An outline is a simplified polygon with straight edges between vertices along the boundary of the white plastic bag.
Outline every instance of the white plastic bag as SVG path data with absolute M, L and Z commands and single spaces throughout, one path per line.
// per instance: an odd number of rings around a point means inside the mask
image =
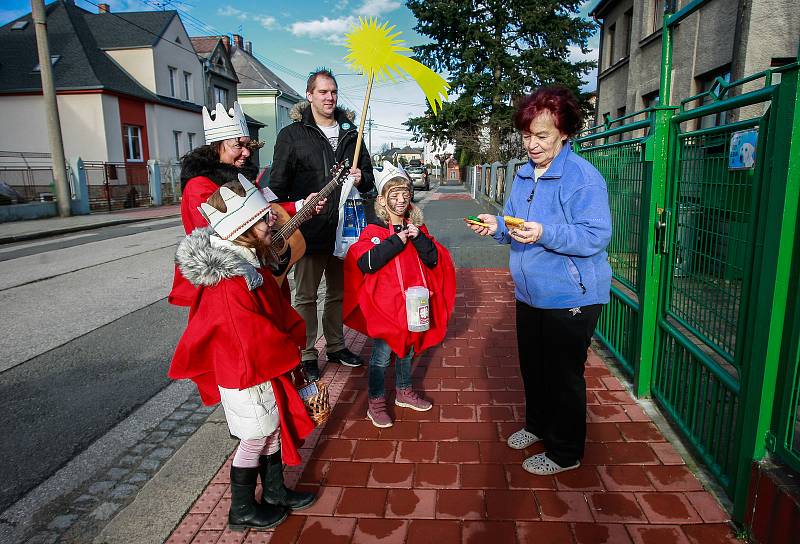
M 335 245 L 333 255 L 341 259 L 344 259 L 351 245 L 357 241 L 363 228 L 362 219 L 360 219 L 357 207 L 360 204 L 363 213 L 363 203 L 359 191 L 355 188 L 352 176 L 348 176 L 343 186 L 339 202 L 338 217 Z

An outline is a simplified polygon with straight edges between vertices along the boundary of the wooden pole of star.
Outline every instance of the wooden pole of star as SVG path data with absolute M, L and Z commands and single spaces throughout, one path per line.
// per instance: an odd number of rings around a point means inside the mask
M 364 129 L 371 92 L 374 80 L 374 73 L 371 73 L 370 76 L 366 93 L 363 105 L 361 117 L 359 125 L 357 139 L 352 167 L 357 168 L 361 150 Z

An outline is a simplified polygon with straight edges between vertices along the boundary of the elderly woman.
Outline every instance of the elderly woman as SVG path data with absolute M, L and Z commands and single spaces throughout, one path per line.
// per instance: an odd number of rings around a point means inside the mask
M 503 216 L 478 215 L 484 225 L 470 225 L 479 235 L 491 235 L 500 243 L 511 244 L 509 267 L 515 284 L 517 338 L 520 366 L 526 397 L 526 425 L 511 435 L 507 441 L 511 448 L 522 449 L 542 441 L 545 451 L 524 459 L 523 468 L 533 474 L 550 475 L 579 467 L 583 455 L 586 431 L 586 395 L 584 371 L 588 348 L 603 304 L 609 301 L 611 271 L 605 250 L 611 238 L 611 222 L 606 185 L 600 173 L 588 162 L 571 151 L 568 139 L 581 127 L 581 112 L 574 95 L 564 87 L 545 87 L 524 98 L 514 116 L 515 127 L 521 132 L 523 144 L 529 160 L 517 173 L 504 210 L 505 215 L 524 220 L 523 226 L 507 226 Z

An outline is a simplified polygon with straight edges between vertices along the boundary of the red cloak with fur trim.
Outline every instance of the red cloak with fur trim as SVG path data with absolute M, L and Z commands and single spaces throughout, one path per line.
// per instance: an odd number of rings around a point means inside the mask
M 416 250 L 410 240 L 398 255 L 375 273 L 363 274 L 357 264 L 359 258 L 376 245 L 374 238 L 380 242 L 392 235 L 388 228 L 370 223 L 362 232 L 358 242 L 351 246 L 345 258 L 345 283 L 343 309 L 344 322 L 348 326 L 373 338 L 385 340 L 394 353 L 403 358 L 413 346 L 415 355 L 441 342 L 446 334 L 447 323 L 454 307 L 456 285 L 454 264 L 448 251 L 431 236 L 424 224 L 418 228 L 435 243 L 438 254 L 437 264 L 432 269 L 420 263 Z M 404 292 L 407 287 L 424 286 L 420 272 L 425 273 L 425 281 L 430 292 L 430 330 L 423 332 L 412 332 L 408 330 Z M 394 261 L 399 259 L 403 280 L 403 289 L 400 284 Z
M 302 319 L 283 296 L 268 270 L 259 269 L 264 283 L 251 291 L 242 276 L 223 279 L 215 285 L 196 287 L 190 285 L 196 292 L 190 311 L 187 327 L 177 346 L 168 374 L 173 379 L 191 379 L 197 384 L 203 404 L 212 405 L 220 403 L 220 394 L 217 386 L 234 389 L 244 389 L 270 380 L 278 407 L 283 461 L 293 466 L 300 463 L 298 448 L 300 441 L 315 429 L 303 402 L 286 374 L 300 363 L 300 346 L 305 346 L 305 325 Z

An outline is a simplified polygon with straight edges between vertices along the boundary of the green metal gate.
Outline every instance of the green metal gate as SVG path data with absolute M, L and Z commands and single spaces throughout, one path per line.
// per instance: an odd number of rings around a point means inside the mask
M 730 83 L 720 79 L 712 90 L 683 101 L 678 107 L 658 106 L 592 127 L 575 140 L 574 149 L 597 167 L 606 179 L 614 229 L 608 252 L 614 276 L 611 300 L 599 321 L 597 334 L 632 378 L 637 396 L 652 396 L 734 501 L 734 519 L 743 520 L 750 466 L 769 446 L 796 465 L 800 456 L 794 448 L 799 383 L 800 301 L 795 308 L 796 319 L 786 324 L 788 286 L 799 292 L 798 281 L 790 282 L 792 267 L 800 269 L 797 229 L 800 159 L 800 100 L 798 96 L 798 62 Z M 731 167 L 732 141 L 747 137 L 755 140 L 755 163 L 750 167 Z M 792 362 L 784 364 L 792 382 L 775 398 L 781 352 Z M 701 120 L 722 112 L 745 119 L 705 129 Z M 782 338 L 794 335 L 791 349 Z

